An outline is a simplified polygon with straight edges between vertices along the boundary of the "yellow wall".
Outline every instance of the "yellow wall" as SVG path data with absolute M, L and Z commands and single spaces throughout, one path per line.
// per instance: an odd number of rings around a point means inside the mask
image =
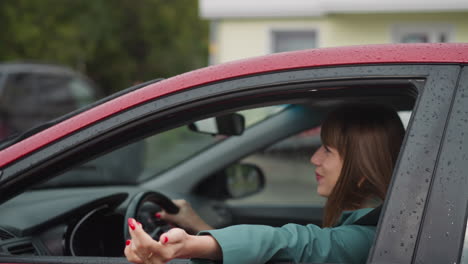
M 452 42 L 468 42 L 468 12 L 454 12 L 452 13 L 436 13 L 416 14 L 412 13 L 394 14 L 335 14 L 322 17 L 297 19 L 234 19 L 218 21 L 216 30 L 217 38 L 216 54 L 214 54 L 215 62 L 218 63 L 270 53 L 270 34 L 273 29 L 315 29 L 318 33 L 318 47 L 326 47 L 350 45 L 392 43 L 392 29 L 399 25 L 413 24 L 420 25 L 443 25 L 452 29 L 453 37 Z
M 454 35 L 453 42 L 468 42 L 468 12 L 448 13 L 442 14 L 438 13 L 426 14 L 364 14 L 342 15 L 331 15 L 325 18 L 326 22 L 326 33 L 323 37 L 323 46 L 335 46 L 350 45 L 367 44 L 392 43 L 392 36 L 391 32 L 393 27 L 397 25 L 407 24 L 428 25 L 445 25 L 452 27 Z
M 270 53 L 270 33 L 272 30 L 285 29 L 315 29 L 320 32 L 323 25 L 323 19 L 293 20 L 285 20 L 279 19 L 277 20 L 227 20 L 219 22 L 217 28 L 217 53 L 218 51 L 216 62 L 224 62 L 232 60 L 256 56 L 263 55 Z

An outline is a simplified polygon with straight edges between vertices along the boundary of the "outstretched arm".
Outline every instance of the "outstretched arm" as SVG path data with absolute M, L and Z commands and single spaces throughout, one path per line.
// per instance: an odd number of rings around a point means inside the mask
M 259 225 L 237 225 L 217 230 L 205 231 L 201 234 L 211 234 L 222 249 L 223 264 L 233 264 L 242 263 L 247 264 L 264 263 L 272 259 L 278 261 L 316 263 L 363 263 L 365 262 L 375 234 L 375 227 L 351 225 L 341 226 L 334 228 L 323 228 L 313 225 L 304 226 L 295 224 L 290 224 L 280 227 L 274 227 Z
M 222 258 L 221 250 L 218 244 L 214 238 L 210 236 L 195 236 L 189 235 L 183 230 L 178 228 L 174 228 L 160 236 L 159 242 L 152 239 L 134 219 L 130 218 L 128 221 L 130 234 L 132 239 L 128 241 L 124 252 L 127 259 L 131 262 L 139 264 L 143 263 L 148 264 L 162 264 L 176 258 L 200 258 L 218 260 Z

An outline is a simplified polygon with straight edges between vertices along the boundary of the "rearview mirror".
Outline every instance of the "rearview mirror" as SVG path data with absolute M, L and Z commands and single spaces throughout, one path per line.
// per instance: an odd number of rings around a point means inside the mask
M 231 113 L 224 115 L 220 116 L 197 121 L 193 123 L 188 126 L 190 130 L 197 132 L 209 134 L 214 135 L 224 135 L 229 136 L 236 135 L 240 135 L 244 132 L 245 124 L 245 120 L 243 116 L 239 114 L 235 113 Z

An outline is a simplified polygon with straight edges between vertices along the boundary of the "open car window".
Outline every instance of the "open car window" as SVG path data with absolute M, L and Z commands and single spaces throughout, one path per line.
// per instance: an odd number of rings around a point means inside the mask
M 136 142 L 103 155 L 86 163 L 76 167 L 36 187 L 36 189 L 47 188 L 55 188 L 85 186 L 120 185 L 135 185 L 155 177 L 169 169 L 192 157 L 223 140 L 227 136 L 219 135 L 213 135 L 195 132 L 190 130 L 185 125 L 143 139 Z M 245 117 L 246 129 L 247 129 L 282 111 L 288 105 L 278 105 L 274 106 L 263 107 L 240 111 L 238 113 Z

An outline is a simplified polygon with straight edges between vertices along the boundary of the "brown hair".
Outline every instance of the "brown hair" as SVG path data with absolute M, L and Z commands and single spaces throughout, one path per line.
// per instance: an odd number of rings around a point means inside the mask
M 375 198 L 384 200 L 404 135 L 405 131 L 399 116 L 393 109 L 379 105 L 361 105 L 357 104 L 341 106 L 330 113 L 322 124 L 321 133 L 322 144 L 336 149 L 343 161 L 343 166 L 337 182 L 328 198 L 325 208 L 323 223 L 323 227 L 330 227 L 335 225 L 344 210 L 353 210 L 361 208 L 371 199 Z

